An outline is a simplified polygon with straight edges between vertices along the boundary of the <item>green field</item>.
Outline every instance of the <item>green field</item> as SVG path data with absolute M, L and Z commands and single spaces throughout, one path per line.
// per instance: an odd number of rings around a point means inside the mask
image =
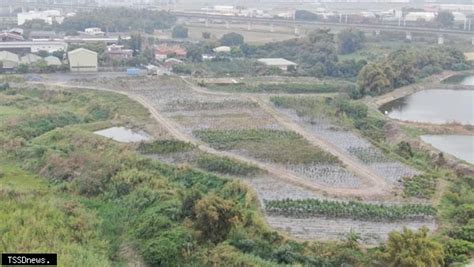
M 337 163 L 338 159 L 334 156 L 318 148 L 313 146 L 301 136 L 293 132 L 287 131 L 260 129 L 252 129 L 250 130 L 210 130 L 194 131 L 195 135 L 215 148 L 223 150 L 242 150 L 259 159 L 272 161 L 277 163 L 304 164 L 319 163 L 323 164 L 328 163 Z

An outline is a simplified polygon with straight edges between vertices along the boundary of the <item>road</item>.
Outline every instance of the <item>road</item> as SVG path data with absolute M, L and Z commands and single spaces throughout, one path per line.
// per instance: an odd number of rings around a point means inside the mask
M 385 183 L 383 177 L 379 177 L 373 173 L 360 163 L 353 159 L 350 155 L 346 154 L 335 147 L 307 132 L 298 125 L 278 113 L 257 97 L 249 95 L 246 96 L 260 105 L 264 110 L 270 114 L 287 128 L 300 134 L 313 144 L 337 156 L 346 166 L 350 170 L 357 174 L 364 180 L 364 184 L 359 188 L 336 188 L 302 178 L 293 172 L 271 163 L 264 163 L 254 159 L 231 152 L 225 151 L 219 151 L 211 147 L 207 144 L 185 133 L 180 128 L 175 122 L 167 118 L 157 110 L 157 108 L 146 98 L 138 94 L 100 87 L 92 86 L 72 85 L 63 83 L 47 82 L 30 82 L 33 84 L 42 84 L 46 86 L 57 87 L 68 89 L 73 88 L 105 91 L 117 93 L 124 95 L 138 102 L 148 110 L 155 121 L 172 135 L 176 139 L 194 144 L 202 151 L 221 157 L 228 157 L 243 162 L 254 165 L 265 171 L 274 177 L 321 194 L 322 193 L 332 196 L 343 197 L 357 197 L 363 199 L 373 199 L 382 198 L 389 193 L 389 188 Z M 199 90 L 200 93 L 221 94 L 227 94 L 229 93 L 210 92 L 204 89 L 192 85 L 191 89 Z M 190 84 L 187 80 L 186 83 Z

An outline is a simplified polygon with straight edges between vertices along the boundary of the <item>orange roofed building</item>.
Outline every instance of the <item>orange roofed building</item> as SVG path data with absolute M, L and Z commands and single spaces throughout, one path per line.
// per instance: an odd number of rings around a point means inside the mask
M 159 45 L 159 46 L 155 48 L 155 59 L 159 61 L 164 61 L 166 58 L 171 57 L 186 57 L 187 53 L 186 49 L 178 45 L 169 45 L 165 44 L 163 45 Z

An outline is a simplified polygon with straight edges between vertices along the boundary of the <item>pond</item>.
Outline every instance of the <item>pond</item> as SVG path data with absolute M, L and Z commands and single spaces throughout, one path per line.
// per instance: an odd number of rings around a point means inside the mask
M 146 133 L 142 131 L 134 131 L 130 129 L 123 127 L 113 127 L 106 129 L 93 132 L 95 133 L 95 134 L 110 138 L 116 141 L 121 142 L 128 143 L 145 141 L 150 140 L 151 137 Z
M 456 76 L 452 76 L 444 80 L 443 83 L 450 84 L 469 85 L 473 85 L 474 87 L 474 75 L 454 75 Z
M 474 111 L 473 107 L 474 99 L 474 90 L 451 90 L 437 89 L 435 90 L 428 90 L 417 92 L 413 94 L 390 102 L 381 106 L 380 109 L 382 113 L 386 114 L 391 118 L 400 120 L 426 123 L 441 124 L 454 122 L 472 125 L 474 124 Z
M 458 158 L 466 161 L 474 165 L 474 136 L 458 135 L 422 135 L 421 138 L 423 141 L 430 144 L 441 151 L 452 155 Z

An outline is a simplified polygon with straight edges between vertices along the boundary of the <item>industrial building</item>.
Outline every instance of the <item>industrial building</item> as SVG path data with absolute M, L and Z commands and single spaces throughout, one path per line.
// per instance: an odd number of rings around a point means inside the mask
M 98 55 L 96 52 L 83 48 L 79 48 L 72 51 L 68 52 L 68 58 L 71 72 L 94 72 L 98 71 Z
M 257 61 L 271 67 L 276 67 L 284 71 L 286 71 L 290 68 L 288 67 L 296 66 L 297 64 L 291 61 L 287 60 L 283 58 L 262 58 Z
M 20 61 L 19 56 L 15 54 L 7 51 L 0 51 L 0 61 L 2 64 L 2 68 L 5 70 L 12 70 L 19 66 Z

